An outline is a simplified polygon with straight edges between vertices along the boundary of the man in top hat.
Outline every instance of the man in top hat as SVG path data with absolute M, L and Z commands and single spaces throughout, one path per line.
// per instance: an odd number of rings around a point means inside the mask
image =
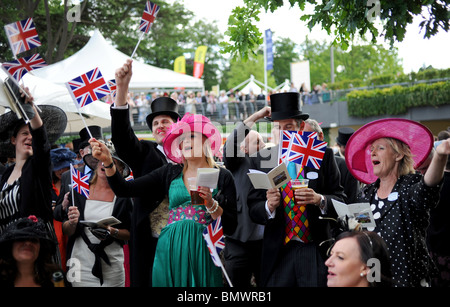
M 168 97 L 161 97 L 154 100 L 151 104 L 152 112 L 146 118 L 147 124 L 153 134 L 155 141 L 138 140 L 131 126 L 127 101 L 128 88 L 132 75 L 132 61 L 128 60 L 123 66 L 116 70 L 115 78 L 117 86 L 117 93 L 115 102 L 111 108 L 112 141 L 118 154 L 131 168 L 136 178 L 146 174 L 169 162 L 163 151 L 162 142 L 169 127 L 180 118 L 178 111 L 178 105 L 176 101 Z M 132 215 L 132 223 L 130 245 L 131 286 L 151 286 L 152 282 L 151 276 L 154 256 L 160 224 L 165 224 L 164 218 L 160 219 L 157 228 L 157 222 L 154 217 L 168 214 L 168 202 L 159 203 L 152 200 L 152 194 L 147 197 L 136 198 Z M 151 213 L 152 221 L 148 218 Z
M 336 138 L 336 142 L 338 146 L 338 151 L 335 155 L 336 162 L 341 175 L 341 184 L 344 188 L 344 191 L 347 197 L 348 203 L 355 203 L 360 189 L 360 184 L 350 172 L 346 164 L 345 159 L 345 151 L 346 145 L 348 141 L 355 131 L 352 127 L 341 127 L 338 131 L 338 137 Z
M 340 175 L 334 159 L 333 151 L 327 147 L 319 170 L 305 166 L 303 177 L 309 180 L 308 188 L 295 191 L 297 204 L 306 205 L 309 226 L 311 237 L 307 240 L 294 236 L 287 241 L 285 210 L 280 190 L 276 189 L 263 190 L 255 189 L 251 186 L 247 201 L 250 216 L 254 222 L 265 225 L 263 243 L 260 286 L 326 286 L 327 272 L 324 255 L 328 245 L 323 243 L 319 249 L 319 244 L 330 239 L 329 220 L 319 218 L 320 216 L 329 217 L 336 217 L 331 198 L 344 202 L 345 196 L 340 181 Z M 273 122 L 272 135 L 279 135 L 280 130 L 302 131 L 305 125 L 304 121 L 310 116 L 302 112 L 299 107 L 300 93 L 289 92 L 270 95 L 271 108 L 266 107 L 258 111 L 245 121 L 243 126 L 245 135 L 253 124 L 264 117 Z M 260 150 L 255 157 L 251 157 L 251 163 L 250 168 L 268 172 L 278 165 L 278 145 Z M 296 166 L 298 172 L 300 166 Z

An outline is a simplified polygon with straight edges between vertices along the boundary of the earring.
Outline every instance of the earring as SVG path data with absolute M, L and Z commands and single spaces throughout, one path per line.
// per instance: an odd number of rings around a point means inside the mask
M 362 271 L 360 274 L 361 277 L 364 277 L 364 273 Z

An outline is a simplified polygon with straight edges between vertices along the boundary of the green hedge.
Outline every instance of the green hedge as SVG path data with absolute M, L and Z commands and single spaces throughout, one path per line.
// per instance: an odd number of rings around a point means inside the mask
M 385 115 L 397 115 L 406 113 L 411 107 L 432 106 L 436 107 L 440 105 L 450 104 L 450 82 L 440 82 L 432 84 L 420 84 L 410 87 L 395 86 L 390 88 L 369 90 L 352 91 L 346 95 L 348 106 L 348 112 L 349 116 L 360 117 L 365 117 Z

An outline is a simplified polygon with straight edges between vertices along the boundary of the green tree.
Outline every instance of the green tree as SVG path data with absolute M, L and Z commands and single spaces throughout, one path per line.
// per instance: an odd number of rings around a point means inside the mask
M 117 49 L 131 56 L 142 32 L 138 30 L 146 0 L 87 0 L 81 1 L 80 6 L 76 7 L 67 0 L 1 0 L 0 13 L 0 26 L 29 17 L 33 17 L 42 45 L 37 51 L 42 55 L 48 64 L 59 61 L 73 54 L 83 47 L 90 38 L 89 32 L 95 29 L 99 29 L 106 39 L 111 40 Z M 176 57 L 185 53 L 194 52 L 198 45 L 208 45 L 208 51 L 203 78 L 207 86 L 218 83 L 216 72 L 223 57 L 218 51 L 218 44 L 223 38 L 215 24 L 210 24 L 205 21 L 194 22 L 194 14 L 185 8 L 183 3 L 176 2 L 169 4 L 162 0 L 153 0 L 161 8 L 149 33 L 144 36 L 136 52 L 135 57 L 149 64 L 162 68 L 173 69 L 173 62 Z M 0 31 L 0 61 L 10 61 L 13 57 L 4 31 Z M 70 14 L 73 10 L 79 13 L 79 19 Z M 187 68 L 192 75 L 192 62 Z M 28 53 L 36 53 L 35 49 Z
M 299 60 L 299 55 L 296 51 L 297 45 L 291 39 L 287 38 L 282 38 L 279 40 L 274 41 L 274 57 L 273 74 L 276 84 L 282 84 L 286 79 L 290 79 L 290 64 Z
M 388 49 L 380 45 L 374 45 L 366 43 L 361 45 L 353 45 L 347 51 L 340 48 L 334 48 L 335 82 L 341 82 L 345 80 L 358 80 L 362 83 L 369 83 L 370 78 L 386 75 L 396 75 L 402 71 L 401 62 L 398 57 L 397 48 L 392 48 Z M 307 37 L 300 47 L 302 58 L 309 61 L 310 65 L 311 84 L 331 83 L 331 45 L 324 42 L 320 42 L 311 40 Z
M 230 89 L 249 79 L 252 74 L 255 78 L 255 79 L 261 82 L 264 82 L 264 59 L 263 52 L 261 51 L 254 56 L 249 57 L 248 61 L 244 62 L 239 60 L 231 60 L 230 65 L 230 69 L 226 73 L 228 80 L 227 89 Z M 268 86 L 273 88 L 277 85 L 274 78 L 269 71 L 268 78 Z
M 329 35 L 334 37 L 334 43 L 344 49 L 348 47 L 350 43 L 358 34 L 361 38 L 371 34 L 371 42 L 375 44 L 378 37 L 383 36 L 392 46 L 395 41 L 403 41 L 407 25 L 412 23 L 414 16 L 421 15 L 423 19 L 419 26 L 424 32 L 424 37 L 429 38 L 434 35 L 440 30 L 449 31 L 450 0 L 412 1 L 367 0 L 288 0 L 291 7 L 297 5 L 303 12 L 308 3 L 314 7 L 314 13 L 304 15 L 299 18 L 307 23 L 309 29 L 319 26 L 326 31 Z M 224 47 L 223 52 L 246 59 L 253 50 L 262 43 L 261 34 L 253 23 L 259 21 L 260 9 L 273 12 L 284 5 L 284 0 L 244 0 L 244 7 L 237 7 L 233 10 L 228 22 L 229 28 L 226 34 L 230 37 L 231 43 L 221 43 Z M 374 20 L 377 16 L 381 20 L 380 27 Z M 429 14 L 421 14 L 423 10 L 428 10 Z

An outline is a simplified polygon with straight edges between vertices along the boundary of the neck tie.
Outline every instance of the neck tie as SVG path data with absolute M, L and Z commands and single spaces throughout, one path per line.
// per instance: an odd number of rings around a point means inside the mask
M 308 227 L 309 225 L 307 217 L 306 206 L 294 206 L 294 191 L 291 186 L 291 182 L 289 182 L 282 187 L 281 195 L 283 200 L 285 221 L 285 232 L 286 234 L 284 244 L 286 244 L 295 236 L 299 237 L 304 243 L 308 243 L 311 239 L 310 232 Z M 292 179 L 296 179 L 297 175 L 295 163 L 289 161 L 287 168 L 290 175 Z

